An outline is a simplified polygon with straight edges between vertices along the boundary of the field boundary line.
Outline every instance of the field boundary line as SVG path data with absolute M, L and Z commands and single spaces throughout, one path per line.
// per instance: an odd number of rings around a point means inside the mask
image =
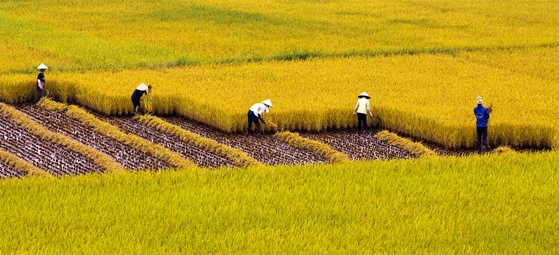
M 423 157 L 436 156 L 436 153 L 419 142 L 413 142 L 412 140 L 398 136 L 397 134 L 384 130 L 382 131 L 377 133 L 374 137 L 382 141 L 384 141 L 392 145 L 409 152 L 413 155 L 419 157 Z
M 1 161 L 9 166 L 14 168 L 14 170 L 26 176 L 52 176 L 51 174 L 44 170 L 34 166 L 27 161 L 20 158 L 16 155 L 0 148 L 0 161 Z
M 74 105 L 68 105 L 45 99 L 40 101 L 39 106 L 49 110 L 54 110 L 65 114 L 69 117 L 78 120 L 83 124 L 94 129 L 95 131 L 114 139 L 122 143 L 137 149 L 147 154 L 160 159 L 174 167 L 181 168 L 190 168 L 195 166 L 194 163 L 178 154 L 163 146 L 152 143 L 149 141 L 132 134 L 127 134 L 120 130 L 119 128 L 99 119 L 92 114 L 87 112 L 86 110 Z
M 0 102 L 0 114 L 1 114 L 10 119 L 31 133 L 51 142 L 62 146 L 67 149 L 74 151 L 85 157 L 90 159 L 105 170 L 108 171 L 119 171 L 125 169 L 122 165 L 113 160 L 110 156 L 91 147 L 85 145 L 67 136 L 49 130 L 16 109 Z
M 288 131 L 284 131 L 274 134 L 273 136 L 278 139 L 283 141 L 295 147 L 311 151 L 319 155 L 326 157 L 332 163 L 341 163 L 350 161 L 349 157 L 343 153 L 333 149 L 328 145 L 324 143 L 314 140 L 302 137 L 297 133 L 293 133 Z
M 250 156 L 244 151 L 219 143 L 212 139 L 204 137 L 175 125 L 153 115 L 143 115 L 134 117 L 143 124 L 154 128 L 164 133 L 176 136 L 182 141 L 198 147 L 225 157 L 231 160 L 235 165 L 244 167 L 257 166 L 261 165 L 261 163 Z

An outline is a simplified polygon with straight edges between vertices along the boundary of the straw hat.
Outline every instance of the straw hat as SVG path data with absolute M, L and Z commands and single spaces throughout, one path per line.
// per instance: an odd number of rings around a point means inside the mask
M 272 103 L 271 103 L 270 99 L 265 99 L 267 100 L 262 101 L 262 103 L 270 107 L 272 107 Z
M 365 92 L 361 93 L 359 96 L 358 94 L 358 98 L 359 98 L 366 97 L 364 98 L 370 99 L 370 96 Z
M 482 104 L 483 102 L 482 97 L 480 96 L 478 96 L 476 100 L 477 102 L 477 104 Z
M 39 70 L 45 70 L 49 68 L 43 63 L 42 63 L 36 68 Z
M 146 84 L 142 83 L 135 89 L 142 91 L 144 91 L 148 90 L 148 86 Z

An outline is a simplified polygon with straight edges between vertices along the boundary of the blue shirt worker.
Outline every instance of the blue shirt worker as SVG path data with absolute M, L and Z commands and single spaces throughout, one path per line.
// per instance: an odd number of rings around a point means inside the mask
M 145 94 L 148 94 L 152 87 L 151 85 L 148 86 L 143 83 L 141 83 L 134 91 L 131 97 L 132 103 L 133 103 L 134 111 L 135 114 L 138 114 L 140 110 L 140 101 L 141 97 Z
M 267 113 L 272 106 L 270 99 L 267 99 L 259 103 L 257 103 L 251 106 L 247 114 L 248 116 L 248 128 L 246 132 L 246 136 L 248 136 L 250 132 L 252 127 L 252 123 L 256 124 L 255 125 L 256 132 L 259 136 L 261 135 L 260 122 L 260 121 L 265 124 L 266 123 L 263 117 L 262 118 L 262 114 L 266 112 Z
M 47 68 L 48 70 L 48 67 L 43 63 L 41 63 L 37 68 L 39 71 L 39 73 L 37 77 L 36 88 L 38 95 L 38 100 L 40 100 L 43 96 L 44 98 L 45 82 L 45 77 L 44 73 Z
M 372 113 L 371 113 L 369 101 L 370 97 L 366 92 L 364 92 L 359 95 L 358 94 L 358 99 L 354 109 L 353 114 L 356 115 L 357 113 L 358 123 L 358 129 L 360 133 L 362 129 L 366 131 L 368 129 L 367 124 L 367 114 L 368 112 L 371 117 L 373 117 Z
M 483 106 L 483 101 L 481 96 L 478 96 L 476 102 L 477 100 L 477 107 L 474 108 L 474 114 L 476 118 L 477 143 L 478 147 L 478 153 L 480 153 L 486 149 L 487 145 L 488 127 L 488 123 L 490 116 L 490 110 L 489 110 Z

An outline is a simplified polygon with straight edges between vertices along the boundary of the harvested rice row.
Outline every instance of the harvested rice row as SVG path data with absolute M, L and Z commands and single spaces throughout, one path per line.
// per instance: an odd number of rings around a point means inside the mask
M 179 168 L 188 168 L 193 167 L 196 165 L 189 160 L 163 146 L 154 144 L 133 134 L 127 134 L 123 132 L 118 128 L 97 118 L 82 108 L 72 105 L 70 106 L 52 101 L 47 99 L 40 102 L 39 105 L 49 110 L 54 110 L 65 113 L 68 116 L 75 119 L 92 128 L 96 131 L 102 134 L 112 138 L 122 143 L 135 148 L 147 154 L 155 157 L 169 163 L 171 166 Z

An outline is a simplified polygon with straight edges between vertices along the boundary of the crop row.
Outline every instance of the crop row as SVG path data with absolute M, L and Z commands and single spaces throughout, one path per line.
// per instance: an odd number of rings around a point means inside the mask
M 61 111 L 47 109 L 44 104 L 21 105 L 17 109 L 34 121 L 43 126 L 52 132 L 66 136 L 110 157 L 126 169 L 136 171 L 147 169 L 160 170 L 173 167 L 168 163 L 156 156 L 140 151 L 133 146 L 125 144 L 102 133 L 96 131 L 91 127 Z M 0 137 L 4 140 L 0 148 L 7 151 L 56 176 L 81 174 L 95 172 L 104 172 L 104 168 L 77 152 L 49 142 L 37 135 L 30 133 L 6 117 L 2 117 L 0 124 L 2 127 Z M 261 163 L 269 165 L 323 163 L 328 163 L 329 159 L 317 154 L 306 148 L 291 145 L 268 134 L 257 136 L 252 135 L 247 137 L 243 134 L 226 134 L 205 125 L 179 117 L 164 117 L 164 121 L 205 138 L 214 140 L 220 144 L 241 150 Z M 163 146 L 170 149 L 191 160 L 200 167 L 236 167 L 230 159 L 180 140 L 176 135 L 158 130 L 142 123 L 133 117 L 111 117 L 95 114 L 97 120 L 106 122 L 130 135 L 136 135 L 149 142 Z M 365 136 L 350 136 L 327 139 L 329 144 L 344 144 L 353 146 L 354 150 L 362 145 L 358 142 L 365 137 L 369 142 L 378 145 L 361 148 L 362 158 L 351 157 L 354 159 L 377 159 L 381 148 L 395 153 L 382 158 L 407 158 L 411 156 L 398 148 L 376 140 L 369 134 Z M 0 176 L 9 177 L 18 177 L 17 171 L 7 165 L 2 165 Z M 341 150 L 343 154 L 349 152 Z

